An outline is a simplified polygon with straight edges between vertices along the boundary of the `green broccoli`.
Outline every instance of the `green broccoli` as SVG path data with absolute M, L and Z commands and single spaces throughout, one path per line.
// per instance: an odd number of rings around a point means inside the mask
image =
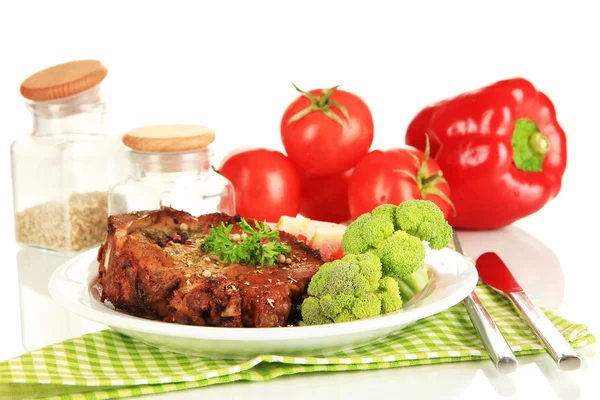
M 342 247 L 347 254 L 374 254 L 378 256 L 382 264 L 383 275 L 394 278 L 397 282 L 403 301 L 407 301 L 424 288 L 429 279 L 425 262 L 426 248 L 421 241 L 427 241 L 431 249 L 438 250 L 447 246 L 452 237 L 452 229 L 445 219 L 441 210 L 433 202 L 426 200 L 408 200 L 397 206 L 389 204 L 380 205 L 370 213 L 363 214 L 348 226 L 342 238 Z
M 419 239 L 403 231 L 397 231 L 391 236 L 384 240 L 377 253 L 382 265 L 382 270 L 385 275 L 403 278 L 413 272 L 424 264 L 426 253 L 425 247 Z
M 365 253 L 371 249 L 377 248 L 380 243 L 394 232 L 394 219 L 390 217 L 390 213 L 371 214 L 367 213 L 358 217 L 346 230 L 342 238 L 342 247 L 347 254 L 360 254 Z
M 399 310 L 402 306 L 402 300 L 399 295 L 399 287 L 397 281 L 390 277 L 383 277 L 379 283 L 379 289 L 376 293 L 381 297 L 382 313 L 384 314 L 392 312 Z
M 416 237 L 402 231 L 397 231 L 391 236 L 383 241 L 378 250 L 378 256 L 382 264 L 382 268 L 383 274 L 396 280 L 403 301 L 408 301 L 424 288 L 427 284 L 429 280 L 427 268 L 424 262 L 426 255 L 426 249 L 422 242 Z
M 351 321 L 375 316 L 399 310 L 402 304 L 397 283 L 391 283 L 389 278 L 382 278 L 382 269 L 380 260 L 377 256 L 369 252 L 364 254 L 346 256 L 342 259 L 323 264 L 319 270 L 313 277 L 308 287 L 309 297 L 304 300 L 301 307 L 302 319 L 307 325 L 311 325 Z
M 401 203 L 396 209 L 395 214 L 395 225 L 400 229 L 427 242 L 432 249 L 439 250 L 447 246 L 452 238 L 452 228 L 445 219 L 443 214 L 439 207 L 432 202 L 427 200 L 414 200 Z
M 371 248 L 363 238 L 361 234 L 366 219 L 370 218 L 370 214 L 364 214 L 360 216 L 347 227 L 342 237 L 342 248 L 346 254 L 361 254 L 366 252 Z
M 379 206 L 372 210 L 371 214 L 374 216 L 380 216 L 378 215 L 384 216 L 395 224 L 395 213 L 397 206 L 390 204 L 383 204 Z M 398 227 L 394 225 L 394 230 L 398 230 L 399 228 Z

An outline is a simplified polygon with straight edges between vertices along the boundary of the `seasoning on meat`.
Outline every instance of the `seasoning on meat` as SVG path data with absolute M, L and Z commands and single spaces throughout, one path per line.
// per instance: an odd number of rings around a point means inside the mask
M 286 232 L 280 232 L 278 241 L 291 247 L 291 251 L 288 255 L 290 262 L 263 267 L 221 261 L 217 255 L 204 253 L 202 243 L 212 228 L 222 224 L 233 225 L 231 233 L 243 236 L 239 224 L 234 217 L 219 213 L 209 214 L 196 218 L 187 213 L 168 208 L 158 210 L 114 215 L 109 218 L 108 234 L 98 253 L 99 269 L 99 282 L 102 287 L 102 300 L 110 302 L 116 309 L 136 316 L 168 322 L 206 326 L 239 327 L 278 327 L 291 325 L 298 316 L 297 307 L 302 301 L 311 278 L 323 263 L 319 253 Z

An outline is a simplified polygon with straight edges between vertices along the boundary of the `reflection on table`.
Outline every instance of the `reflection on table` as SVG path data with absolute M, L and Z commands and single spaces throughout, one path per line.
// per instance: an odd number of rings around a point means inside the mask
M 52 273 L 70 257 L 58 253 L 31 248 L 21 248 L 17 254 L 17 261 L 19 288 L 22 344 L 25 349 L 29 351 L 87 333 L 107 328 L 100 324 L 85 320 L 65 310 L 52 300 L 48 291 L 48 283 Z
M 557 256 L 549 247 L 523 230 L 515 226 L 510 226 L 505 228 L 491 231 L 458 231 L 459 238 L 467 255 L 475 259 L 480 255 L 489 251 L 495 252 L 502 258 L 522 287 L 535 298 L 541 301 L 551 309 L 557 309 L 561 304 L 564 294 L 564 274 Z

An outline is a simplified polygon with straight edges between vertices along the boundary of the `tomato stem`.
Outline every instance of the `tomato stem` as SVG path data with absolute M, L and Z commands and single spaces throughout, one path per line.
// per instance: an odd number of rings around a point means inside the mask
M 337 108 L 347 120 L 349 118 L 349 114 L 346 108 L 341 104 L 330 99 L 332 95 L 340 85 L 337 85 L 322 91 L 321 95 L 317 96 L 309 92 L 304 91 L 292 83 L 295 89 L 310 101 L 310 105 L 306 108 L 293 115 L 288 121 L 288 125 L 298 120 L 315 111 L 322 111 L 326 116 L 343 125 L 343 121 L 337 114 L 333 112 L 332 107 Z
M 447 184 L 441 169 L 430 175 L 428 169 L 427 163 L 430 156 L 430 144 L 429 137 L 426 133 L 426 144 L 423 157 L 423 160 L 418 170 L 416 180 L 422 196 L 424 200 L 429 194 L 438 196 L 450 205 L 454 213 L 456 213 L 456 209 L 451 200 L 446 194 L 437 187 L 438 182 Z
M 430 185 L 440 181 L 440 179 L 443 179 L 441 170 L 427 177 L 422 179 L 419 183 L 420 188 L 427 187 Z
M 429 177 L 428 167 L 427 163 L 429 158 L 430 152 L 430 144 L 428 135 L 426 135 L 426 146 L 424 151 L 423 160 L 417 172 L 417 180 L 419 184 L 419 189 L 422 190 L 425 184 Z

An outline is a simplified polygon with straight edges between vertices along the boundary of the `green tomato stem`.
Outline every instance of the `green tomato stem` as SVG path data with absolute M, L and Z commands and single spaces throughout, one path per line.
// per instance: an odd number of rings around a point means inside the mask
M 450 205 L 455 215 L 456 213 L 456 209 L 450 198 L 442 191 L 437 186 L 438 183 L 443 183 L 447 184 L 447 182 L 443 176 L 443 172 L 440 170 L 430 175 L 428 169 L 427 163 L 430 155 L 430 144 L 428 135 L 426 135 L 426 146 L 424 152 L 423 159 L 419 167 L 416 175 L 406 170 L 393 170 L 406 175 L 412 179 L 417 185 L 423 199 L 426 199 L 428 195 L 435 195 L 439 197 Z M 420 162 L 417 156 L 409 152 L 409 153 L 414 159 L 416 164 Z
M 454 213 L 456 213 L 455 206 L 449 197 L 437 187 L 438 183 L 447 183 L 443 176 L 443 172 L 440 170 L 430 175 L 428 169 L 427 163 L 430 156 L 430 145 L 429 136 L 426 134 L 426 146 L 424 151 L 423 160 L 418 170 L 416 180 L 423 199 L 426 199 L 428 195 L 435 195 L 439 197 L 450 205 Z
M 332 110 L 333 107 L 337 108 L 342 114 L 346 120 L 349 118 L 349 114 L 346 108 L 341 104 L 331 100 L 331 97 L 340 85 L 338 85 L 322 91 L 321 95 L 318 97 L 308 92 L 302 90 L 292 83 L 295 89 L 310 101 L 310 105 L 306 108 L 298 112 L 287 121 L 288 125 L 300 119 L 313 112 L 318 111 L 323 112 L 327 117 L 332 119 L 341 125 L 343 125 L 342 119 L 336 114 Z

